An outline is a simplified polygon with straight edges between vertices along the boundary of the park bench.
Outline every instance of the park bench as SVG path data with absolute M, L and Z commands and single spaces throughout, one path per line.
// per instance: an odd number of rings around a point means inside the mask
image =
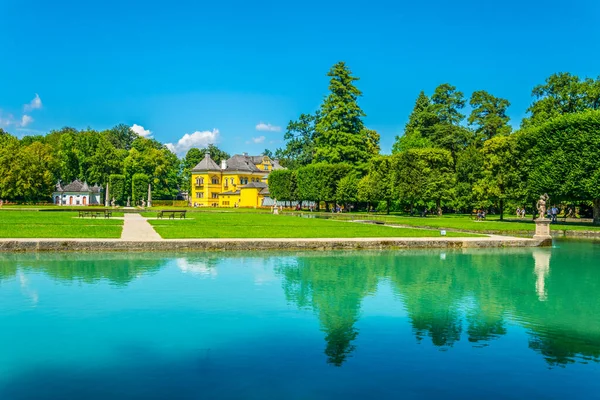
M 162 210 L 158 212 L 157 216 L 159 219 L 165 217 L 163 216 L 168 216 L 170 220 L 171 219 L 174 219 L 176 215 L 181 219 L 185 219 L 187 211 L 185 210 Z
M 96 218 L 99 216 L 104 216 L 104 218 L 111 218 L 112 216 L 112 210 L 108 209 L 82 209 L 84 210 L 79 210 L 78 213 L 80 218 L 86 218 L 84 217 L 88 216 L 91 218 Z

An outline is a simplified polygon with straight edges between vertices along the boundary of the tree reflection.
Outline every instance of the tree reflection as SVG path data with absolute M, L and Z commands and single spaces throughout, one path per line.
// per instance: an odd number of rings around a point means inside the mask
M 412 324 L 413 332 L 419 343 L 429 337 L 432 344 L 443 349 L 451 348 L 464 335 L 473 346 L 486 346 L 507 333 L 507 319 L 511 319 L 528 329 L 530 336 L 529 347 L 543 356 L 550 365 L 564 365 L 578 358 L 597 361 L 600 354 L 600 319 L 592 318 L 600 309 L 600 298 L 589 294 L 600 293 L 600 271 L 595 267 L 594 256 L 586 250 L 575 254 L 569 252 L 552 254 L 550 249 L 513 249 L 464 252 L 452 252 L 442 257 L 421 252 L 345 253 L 332 253 L 326 256 L 303 256 L 290 263 L 280 264 L 277 270 L 283 279 L 283 287 L 287 299 L 301 308 L 312 309 L 318 316 L 325 335 L 327 361 L 337 366 L 342 365 L 355 349 L 354 342 L 359 332 L 355 326 L 360 316 L 361 304 L 364 297 L 375 292 L 379 281 L 383 279 L 388 280 L 402 301 Z
M 125 286 L 137 277 L 158 271 L 170 259 L 164 256 L 131 253 L 89 253 L 83 254 L 61 253 L 37 253 L 33 254 L 0 254 L 0 280 L 14 278 L 19 270 L 26 272 L 41 272 L 55 279 L 62 281 L 73 281 L 78 280 L 87 283 L 94 283 L 100 280 L 107 280 L 112 284 L 118 286 Z
M 382 263 L 376 258 L 361 258 L 345 257 L 339 258 L 327 257 L 308 256 L 297 258 L 295 262 L 281 265 L 276 268 L 278 273 L 283 276 L 283 288 L 287 299 L 301 308 L 310 308 L 316 312 L 325 333 L 327 362 L 340 367 L 356 348 L 352 343 L 358 334 L 358 330 L 354 326 L 359 317 L 362 299 L 369 294 L 375 292 L 379 276 L 383 275 L 380 271 Z

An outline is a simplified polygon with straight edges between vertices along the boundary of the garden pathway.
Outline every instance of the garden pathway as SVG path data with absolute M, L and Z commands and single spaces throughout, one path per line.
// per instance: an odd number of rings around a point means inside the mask
M 124 221 L 123 230 L 121 236 L 121 240 L 138 241 L 152 241 L 163 240 L 143 216 L 137 213 L 124 213 Z

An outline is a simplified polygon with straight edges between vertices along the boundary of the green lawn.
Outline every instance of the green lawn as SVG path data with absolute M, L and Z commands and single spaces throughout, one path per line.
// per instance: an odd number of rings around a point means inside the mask
M 192 213 L 187 220 L 154 219 L 149 221 L 160 235 L 166 239 L 193 238 L 331 238 L 376 237 L 440 237 L 440 232 L 436 230 L 398 228 L 341 221 L 259 213 L 205 213 Z M 471 234 L 448 232 L 447 236 L 454 237 L 479 236 Z M 148 212 L 141 215 L 151 218 L 157 217 L 155 212 Z
M 50 211 L 46 212 L 30 211 L 0 211 L 0 238 L 120 238 L 123 223 L 123 219 L 85 218 L 78 218 L 78 213 L 69 211 L 54 212 Z M 114 215 L 119 216 L 116 212 Z
M 363 219 L 380 220 L 389 223 L 413 227 L 420 227 L 438 229 L 444 228 L 476 232 L 506 234 L 533 233 L 535 230 L 535 225 L 531 218 L 522 219 L 510 218 L 500 221 L 498 216 L 494 215 L 488 216 L 485 221 L 476 221 L 467 215 L 461 215 L 451 214 L 440 217 L 434 216 L 422 217 L 374 215 L 338 214 L 333 218 L 352 219 Z M 568 230 L 589 231 L 600 230 L 600 226 L 594 225 L 590 223 L 568 222 L 560 222 L 551 225 L 551 229 L 558 230 Z

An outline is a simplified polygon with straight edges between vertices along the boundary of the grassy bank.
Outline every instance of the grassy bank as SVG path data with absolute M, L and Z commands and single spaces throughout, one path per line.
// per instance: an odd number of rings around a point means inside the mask
M 0 238 L 119 238 L 122 230 L 123 220 L 118 219 L 90 218 L 78 218 L 78 212 L 48 212 L 26 211 L 0 211 Z
M 343 220 L 359 220 L 363 219 L 370 220 L 382 221 L 386 223 L 412 227 L 416 227 L 436 229 L 451 229 L 465 231 L 485 233 L 509 234 L 532 234 L 535 230 L 535 223 L 530 219 L 514 219 L 510 218 L 500 221 L 498 216 L 493 215 L 489 216 L 483 221 L 477 221 L 467 215 L 459 215 L 453 214 L 440 217 L 435 216 L 421 217 L 400 216 L 396 215 L 360 214 L 329 214 L 321 213 L 320 216 Z M 551 225 L 551 229 L 556 230 L 593 231 L 600 231 L 600 226 L 582 222 L 559 222 Z
M 440 232 L 436 230 L 391 227 L 387 226 L 362 224 L 350 222 L 323 219 L 303 218 L 295 216 L 252 213 L 216 213 L 207 212 L 191 214 L 189 219 L 184 220 L 154 219 L 149 221 L 160 235 L 165 239 L 218 238 L 329 238 L 378 237 L 440 237 Z M 448 232 L 448 236 L 455 237 L 478 236 L 471 234 L 452 232 Z M 156 213 L 148 212 L 141 215 L 151 218 L 156 217 Z

